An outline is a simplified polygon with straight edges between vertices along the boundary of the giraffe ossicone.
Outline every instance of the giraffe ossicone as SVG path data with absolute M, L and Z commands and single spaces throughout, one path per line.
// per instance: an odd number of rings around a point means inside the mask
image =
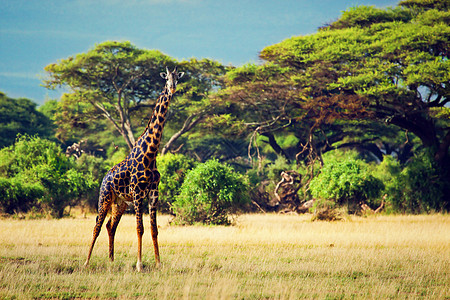
M 185 72 L 178 72 L 176 67 L 171 73 L 166 66 L 166 72 L 160 74 L 166 81 L 165 86 L 156 103 L 146 128 L 135 144 L 129 155 L 121 162 L 110 169 L 103 179 L 99 195 L 98 214 L 94 228 L 92 240 L 85 266 L 89 263 L 93 248 L 107 214 L 111 211 L 111 215 L 106 225 L 109 237 L 109 256 L 112 262 L 114 258 L 114 236 L 121 217 L 130 203 L 134 205 L 136 215 L 138 244 L 138 254 L 136 267 L 138 271 L 142 271 L 142 236 L 144 232 L 142 207 L 145 197 L 149 196 L 150 225 L 154 249 L 156 266 L 160 265 L 159 247 L 157 238 L 158 232 L 156 218 L 156 208 L 158 201 L 158 187 L 160 176 L 156 164 L 156 158 L 169 105 L 174 93 L 175 93 L 178 80 L 183 76 Z

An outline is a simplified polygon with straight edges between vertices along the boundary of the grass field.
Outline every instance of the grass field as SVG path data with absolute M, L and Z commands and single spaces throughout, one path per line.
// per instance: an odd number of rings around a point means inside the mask
M 158 269 L 153 268 L 153 252 L 147 215 L 144 239 L 144 273 L 135 272 L 137 242 L 134 216 L 128 215 L 121 220 L 116 237 L 116 259 L 114 263 L 108 261 L 107 231 L 103 228 L 93 253 L 90 266 L 86 269 L 82 267 L 87 253 L 96 216 L 69 218 L 58 220 L 0 220 L 0 298 L 67 298 L 218 299 L 291 299 L 305 298 L 334 299 L 363 298 L 367 299 L 412 298 L 450 299 L 450 215 L 412 216 L 380 216 L 364 218 L 353 217 L 341 222 L 311 222 L 309 215 L 244 215 L 239 217 L 235 227 L 208 227 L 198 226 L 186 227 L 168 226 L 168 216 L 159 216 L 162 266 Z

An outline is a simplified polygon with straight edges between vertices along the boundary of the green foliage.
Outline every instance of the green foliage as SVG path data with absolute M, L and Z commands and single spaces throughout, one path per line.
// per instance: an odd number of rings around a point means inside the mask
M 73 92 L 64 94 L 56 107 L 54 118 L 59 127 L 57 132 L 58 138 L 64 141 L 85 139 L 84 135 L 89 134 L 93 140 L 103 148 L 108 148 L 113 142 L 117 145 L 125 144 L 131 149 L 137 136 L 141 133 L 156 99 L 164 88 L 164 81 L 159 74 L 167 67 L 172 69 L 176 66 L 186 74 L 177 86 L 176 101 L 172 101 L 170 111 L 177 112 L 170 115 L 171 121 L 166 124 L 166 137 L 168 132 L 174 137 L 168 140 L 168 145 L 160 150 L 163 155 L 180 136 L 191 130 L 204 120 L 204 116 L 213 110 L 208 98 L 209 94 L 217 90 L 221 85 L 219 78 L 228 68 L 217 62 L 209 59 L 198 60 L 194 58 L 179 62 L 157 50 L 140 49 L 129 42 L 108 41 L 97 45 L 88 51 L 47 66 L 48 79 L 43 82 L 49 89 L 67 85 Z M 110 132 L 105 136 L 99 136 L 98 132 Z M 185 145 L 186 149 L 191 145 Z
M 47 88 L 55 88 L 61 86 L 68 86 L 73 92 L 64 96 L 59 104 L 58 124 L 68 132 L 75 127 L 87 126 L 90 120 L 98 118 L 106 119 L 124 139 L 130 150 L 134 144 L 133 127 L 130 116 L 134 112 L 138 111 L 140 107 L 146 107 L 148 99 L 156 99 L 163 88 L 164 82 L 159 75 L 162 70 L 163 66 L 173 67 L 175 63 L 173 59 L 156 50 L 147 50 L 139 49 L 129 42 L 108 41 L 97 45 L 86 53 L 81 54 L 61 60 L 56 64 L 52 64 L 45 67 L 49 77 L 44 82 Z
M 332 160 L 326 159 L 320 174 L 313 179 L 310 184 L 310 189 L 313 196 L 318 198 L 334 200 L 337 204 L 347 204 L 348 208 L 350 212 L 355 212 L 356 206 L 359 202 L 373 200 L 380 196 L 384 186 L 381 180 L 376 178 L 370 174 L 370 169 L 368 165 L 361 160 L 350 157 L 342 160 Z
M 166 213 L 170 213 L 172 204 L 179 193 L 188 171 L 195 167 L 195 161 L 185 155 L 168 153 L 166 154 L 157 156 L 157 160 L 158 170 L 161 176 L 159 184 L 159 209 Z
M 291 69 L 284 75 L 291 80 L 277 81 L 281 84 L 276 87 L 280 95 L 287 90 L 293 91 L 292 97 L 270 98 L 279 107 L 287 107 L 293 101 L 298 110 L 279 111 L 278 119 L 285 118 L 298 120 L 316 130 L 311 136 L 312 145 L 320 151 L 327 150 L 344 140 L 349 144 L 358 139 L 345 121 L 354 120 L 362 121 L 371 120 L 377 122 L 382 130 L 376 131 L 374 126 L 370 127 L 372 137 L 361 131 L 371 143 L 370 148 L 379 147 L 377 157 L 381 159 L 383 150 L 389 154 L 393 152 L 389 146 L 380 149 L 378 140 L 389 138 L 384 125 L 394 125 L 401 129 L 418 141 L 417 146 L 407 143 L 396 147 L 401 151 L 406 148 L 405 156 L 399 154 L 403 163 L 411 156 L 408 152 L 424 148 L 431 153 L 433 163 L 416 163 L 418 168 L 413 168 L 411 163 L 404 172 L 404 180 L 415 182 L 426 190 L 430 187 L 426 180 L 419 184 L 419 169 L 428 170 L 427 165 L 433 169 L 432 174 L 425 173 L 435 178 L 431 186 L 442 191 L 427 193 L 440 200 L 424 200 L 424 207 L 416 209 L 426 211 L 448 205 L 450 180 L 446 170 L 450 169 L 449 146 L 448 140 L 450 124 L 445 107 L 448 106 L 448 86 L 450 70 L 449 54 L 450 36 L 450 25 L 449 1 L 429 0 L 404 0 L 399 7 L 391 9 L 379 9 L 372 7 L 357 7 L 344 12 L 338 20 L 315 34 L 293 37 L 262 50 L 260 56 L 269 64 Z M 421 196 L 411 185 L 411 192 L 407 191 L 409 183 L 400 181 L 397 186 L 412 200 Z M 265 90 L 270 86 L 260 82 L 258 95 L 253 95 L 254 99 L 265 99 Z M 262 125 L 271 124 L 271 115 L 267 114 L 266 122 L 258 122 Z M 414 211 L 417 205 L 411 204 L 407 210 Z M 318 142 L 327 141 L 323 147 Z M 326 196 L 338 197 L 339 193 Z M 306 145 L 305 141 L 300 138 L 301 144 Z M 272 90 L 272 94 L 277 95 L 276 90 Z M 440 201 L 439 206 L 432 201 Z M 298 115 L 292 116 L 292 111 Z
M 335 22 L 330 25 L 330 28 L 335 29 L 339 29 L 352 27 L 356 26 L 365 27 L 377 23 L 393 22 L 396 21 L 406 22 L 412 19 L 412 15 L 410 11 L 399 8 L 394 8 L 380 9 L 373 6 L 357 6 L 343 12 L 342 16 Z
M 36 104 L 30 100 L 22 98 L 18 99 L 9 98 L 4 93 L 0 92 L 0 149 L 6 146 L 13 144 L 18 133 L 32 135 L 36 134 L 42 137 L 50 137 L 52 134 L 52 124 L 49 118 L 36 109 Z
M 403 0 L 399 2 L 399 5 L 405 7 L 410 8 L 417 11 L 420 11 L 432 9 L 446 10 L 448 11 L 450 7 L 450 2 L 447 0 Z
M 2 178 L 2 189 L 0 193 L 5 196 L 2 201 L 2 210 L 9 213 L 17 209 L 27 209 L 31 208 L 27 204 L 37 205 L 55 217 L 62 217 L 66 206 L 72 204 L 95 186 L 94 182 L 91 176 L 78 171 L 73 161 L 66 157 L 56 143 L 37 137 L 19 136 L 14 145 L 0 150 L 0 178 Z
M 383 181 L 385 185 L 386 199 L 392 211 L 404 213 L 417 213 L 441 211 L 445 210 L 445 203 L 442 199 L 446 196 L 443 193 L 445 183 L 440 176 L 439 168 L 428 154 L 424 154 L 419 157 L 416 157 L 407 163 L 406 167 L 402 168 L 392 157 L 386 157 L 383 161 L 376 169 L 375 175 Z
M 188 224 L 199 223 L 221 225 L 230 223 L 228 216 L 237 210 L 238 206 L 245 204 L 248 200 L 248 184 L 243 176 L 235 172 L 230 166 L 220 163 L 216 160 L 210 160 L 202 164 L 200 164 L 188 173 L 182 186 L 181 191 L 173 205 L 173 210 L 176 215 L 176 222 L 183 224 Z
M 94 155 L 82 154 L 80 158 L 76 160 L 74 166 L 77 171 L 91 179 L 92 181 L 85 194 L 80 197 L 81 203 L 92 211 L 96 211 L 98 202 L 99 189 L 101 185 L 103 178 L 107 172 L 110 168 L 109 161 L 102 159 L 104 158 L 92 156 Z
M 11 214 L 19 212 L 28 211 L 35 203 L 36 199 L 40 199 L 44 195 L 44 191 L 43 186 L 38 183 L 30 183 L 19 176 L 18 177 L 8 178 L 0 177 L 0 211 L 1 211 L 7 214 Z
M 313 35 L 293 37 L 278 44 L 267 47 L 261 52 L 261 57 L 271 64 L 275 63 L 292 68 L 291 77 L 304 102 L 299 104 L 309 108 L 316 113 L 312 117 L 319 122 L 328 122 L 334 118 L 373 119 L 383 122 L 394 124 L 417 135 L 425 146 L 431 149 L 438 149 L 443 136 L 438 133 L 449 125 L 433 123 L 428 107 L 443 107 L 447 102 L 447 86 L 449 70 L 448 49 L 450 32 L 448 11 L 431 10 L 418 12 L 403 9 L 383 10 L 367 7 L 359 7 L 346 12 L 335 24 L 343 23 L 335 29 L 322 30 Z M 292 81 L 285 89 L 292 88 Z

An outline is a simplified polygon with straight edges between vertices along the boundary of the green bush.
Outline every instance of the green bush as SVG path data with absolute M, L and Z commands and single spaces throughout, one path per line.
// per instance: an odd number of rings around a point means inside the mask
M 432 156 L 422 152 L 421 155 L 414 158 L 409 161 L 403 166 L 391 156 L 385 156 L 383 160 L 375 169 L 373 173 L 376 177 L 383 181 L 385 188 L 382 194 L 386 194 L 386 212 L 414 213 L 414 214 L 445 210 L 445 184 L 441 179 L 439 167 L 435 166 Z
M 14 145 L 0 150 L 0 161 L 6 160 L 8 164 L 0 163 L 0 177 L 2 181 L 0 193 L 4 197 L 1 202 L 2 210 L 9 213 L 13 211 L 30 208 L 23 203 L 35 205 L 45 210 L 50 214 L 56 217 L 63 217 L 64 208 L 68 205 L 71 205 L 90 189 L 94 184 L 91 176 L 78 171 L 74 162 L 66 156 L 54 142 L 36 137 L 23 136 L 19 136 Z
M 103 178 L 110 168 L 111 166 L 109 162 L 100 157 L 96 157 L 92 155 L 84 154 L 79 157 L 75 162 L 75 166 L 76 170 L 83 174 L 92 178 L 92 183 L 86 191 L 82 196 L 81 203 L 84 207 L 96 212 L 97 210 L 99 191 Z
M 44 188 L 41 184 L 37 183 L 28 183 L 27 181 L 23 181 L 18 177 L 10 178 L 12 179 L 0 177 L 0 211 L 7 214 L 15 214 L 13 213 L 28 211 L 35 203 L 36 199 L 41 198 L 44 194 Z
M 440 179 L 439 168 L 434 165 L 434 160 L 428 155 L 424 154 L 419 157 L 415 157 L 406 165 L 404 169 L 400 171 L 396 170 L 390 173 L 391 175 L 386 182 L 386 189 L 387 199 L 392 206 L 394 211 L 405 213 L 412 213 L 416 214 L 425 212 L 440 211 L 444 210 L 444 184 Z
M 342 218 L 338 210 L 337 204 L 333 201 L 320 199 L 322 200 L 316 200 L 313 206 L 310 210 L 313 214 L 311 221 L 337 221 L 342 219 Z
M 370 169 L 367 163 L 352 157 L 341 160 L 326 160 L 320 174 L 313 179 L 310 184 L 310 189 L 313 196 L 317 198 L 328 199 L 332 200 L 341 205 L 346 204 L 350 213 L 358 211 L 357 207 L 360 201 L 365 201 L 372 205 L 370 201 L 379 197 L 384 187 L 382 181 L 370 174 Z
M 240 205 L 245 205 L 248 201 L 248 184 L 243 176 L 235 172 L 230 166 L 220 163 L 216 160 L 210 160 L 202 164 L 200 164 L 188 173 L 183 184 L 180 193 L 173 204 L 173 210 L 176 215 L 175 221 L 180 224 L 191 224 L 199 222 L 206 224 L 226 225 L 230 223 L 228 216 L 236 211 Z
M 188 171 L 192 169 L 195 165 L 195 161 L 185 155 L 168 153 L 157 157 L 157 162 L 158 170 L 161 176 L 159 187 L 159 209 L 163 212 L 170 213 L 172 204 L 175 200 L 176 196 L 180 193 L 181 187 Z

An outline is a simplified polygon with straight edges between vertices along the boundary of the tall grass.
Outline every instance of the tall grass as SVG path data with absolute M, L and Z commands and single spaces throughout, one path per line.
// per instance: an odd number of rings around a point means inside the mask
M 147 298 L 170 299 L 238 299 L 357 298 L 429 298 L 444 299 L 450 297 L 450 215 L 416 216 L 377 216 L 366 218 L 353 218 L 339 222 L 309 222 L 310 216 L 280 215 L 246 215 L 239 217 L 235 227 L 210 227 L 196 226 L 188 227 L 168 226 L 168 216 L 159 216 L 162 268 L 153 268 L 153 251 L 149 229 L 144 236 L 144 273 L 135 272 L 137 242 L 134 216 L 124 216 L 119 226 L 116 237 L 116 261 L 109 263 L 107 233 L 104 227 L 96 244 L 90 266 L 86 270 L 83 266 L 96 217 L 55 220 L 0 220 L 0 298 Z

